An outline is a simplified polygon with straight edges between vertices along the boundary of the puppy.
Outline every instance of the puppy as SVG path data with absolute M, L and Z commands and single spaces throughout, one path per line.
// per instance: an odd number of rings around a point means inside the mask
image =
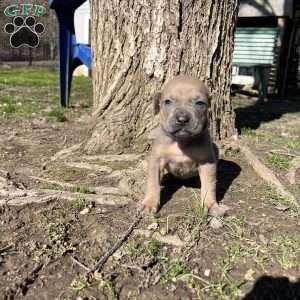
M 160 184 L 162 177 L 166 171 L 177 177 L 184 179 L 190 178 L 199 175 L 201 182 L 201 198 L 210 215 L 215 216 L 220 216 L 224 215 L 228 208 L 224 205 L 219 205 L 216 200 L 216 181 L 217 155 L 212 144 L 209 132 L 209 118 L 208 114 L 209 102 L 209 93 L 205 84 L 198 80 L 187 76 L 179 76 L 168 82 L 162 92 L 156 95 L 154 101 L 154 110 L 155 114 L 160 114 L 160 125 L 153 146 L 152 152 L 148 162 L 148 171 L 145 197 L 141 203 L 141 207 L 144 212 L 155 212 L 159 209 L 160 203 Z

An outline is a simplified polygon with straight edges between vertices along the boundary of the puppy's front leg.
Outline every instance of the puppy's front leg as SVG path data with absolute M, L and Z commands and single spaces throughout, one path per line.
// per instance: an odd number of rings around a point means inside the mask
M 148 213 L 150 212 L 154 213 L 157 212 L 158 208 L 160 204 L 160 186 L 161 178 L 163 173 L 164 165 L 165 165 L 162 159 L 155 157 L 151 157 L 148 163 L 148 170 L 146 188 L 146 192 L 144 200 L 141 202 L 141 206 L 142 210 Z
M 201 183 L 201 200 L 202 200 L 205 207 L 209 210 L 209 214 L 213 216 L 223 216 L 229 208 L 227 206 L 223 205 L 219 205 L 216 200 L 216 175 L 217 167 L 216 163 L 207 163 L 199 166 L 199 172 Z

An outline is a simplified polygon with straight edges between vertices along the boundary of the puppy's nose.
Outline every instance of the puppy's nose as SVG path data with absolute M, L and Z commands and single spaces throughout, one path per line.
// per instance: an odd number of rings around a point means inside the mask
M 188 123 L 190 121 L 190 117 L 188 113 L 184 112 L 180 112 L 176 114 L 176 123 L 179 124 L 183 125 L 184 124 Z

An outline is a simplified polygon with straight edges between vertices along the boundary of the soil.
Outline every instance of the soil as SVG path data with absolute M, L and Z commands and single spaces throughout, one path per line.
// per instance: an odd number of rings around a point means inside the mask
M 87 269 L 92 268 L 134 221 L 137 201 L 143 197 L 144 189 L 143 160 L 145 155 L 128 157 L 121 155 L 118 161 L 105 156 L 93 157 L 73 155 L 51 160 L 57 152 L 81 142 L 88 133 L 90 110 L 79 106 L 64 111 L 67 121 L 60 122 L 44 113 L 50 103 L 45 103 L 44 108 L 34 114 L 18 113 L 3 113 L 0 117 L 0 176 L 13 191 L 23 191 L 27 196 L 0 196 L 0 294 L 3 299 L 226 299 L 300 299 L 300 283 L 296 281 L 300 273 L 300 256 L 299 211 L 278 195 L 260 179 L 236 149 L 227 149 L 220 159 L 218 174 L 218 200 L 231 207 L 220 228 L 212 228 L 207 217 L 199 205 L 199 182 L 195 180 L 182 182 L 171 178 L 165 178 L 164 204 L 157 215 L 145 217 L 123 245 L 91 279 L 86 277 Z M 300 155 L 297 143 L 289 143 L 300 139 L 300 101 L 272 100 L 258 107 L 253 98 L 236 96 L 234 100 L 237 116 L 237 126 L 242 133 L 241 138 L 277 175 L 298 200 L 300 193 L 299 169 L 294 184 L 290 184 L 286 179 L 287 170 L 279 169 L 265 158 L 272 150 L 282 152 L 289 159 Z M 33 190 L 54 195 L 43 202 L 27 203 L 14 201 L 28 196 Z M 101 190 L 114 186 L 119 193 L 103 197 Z M 69 193 L 67 197 L 59 192 Z

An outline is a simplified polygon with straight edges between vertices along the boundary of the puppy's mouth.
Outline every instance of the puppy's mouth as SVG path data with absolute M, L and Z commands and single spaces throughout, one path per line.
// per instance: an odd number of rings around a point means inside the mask
M 186 137 L 193 136 L 193 132 L 192 134 L 187 128 L 182 127 L 172 131 L 173 132 L 169 132 L 174 136 L 179 137 Z
M 206 124 L 200 125 L 202 124 L 197 124 L 192 127 L 190 126 L 174 126 L 168 129 L 166 128 L 164 128 L 167 133 L 175 138 L 179 139 L 196 138 L 202 135 L 204 131 L 205 131 L 207 127 Z

